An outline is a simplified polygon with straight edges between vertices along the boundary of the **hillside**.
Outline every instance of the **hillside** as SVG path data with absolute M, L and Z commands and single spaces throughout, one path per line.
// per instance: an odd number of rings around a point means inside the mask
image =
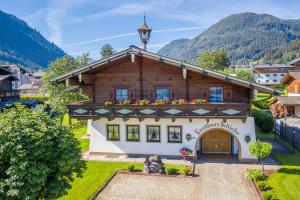
M 268 49 L 278 48 L 286 46 L 290 42 L 297 39 L 300 39 L 300 20 L 286 20 L 280 19 L 271 15 L 250 13 L 242 13 L 229 16 L 223 19 L 193 39 L 182 39 L 173 41 L 161 49 L 157 52 L 162 55 L 178 59 L 189 62 L 195 63 L 198 57 L 201 52 L 223 48 L 227 51 L 231 61 L 234 64 L 245 64 L 253 60 L 258 60 L 263 57 Z
M 54 44 L 45 39 L 40 33 L 35 30 L 31 28 L 23 21 L 12 15 L 4 13 L 0 9 L 0 63 L 14 63 L 22 65 L 26 67 L 35 68 L 43 68 L 47 67 L 48 63 L 60 57 L 65 55 L 64 51 L 62 50 Z

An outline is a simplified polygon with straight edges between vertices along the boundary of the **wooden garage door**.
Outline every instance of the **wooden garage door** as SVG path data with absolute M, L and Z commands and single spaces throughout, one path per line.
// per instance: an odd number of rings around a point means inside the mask
M 202 152 L 205 153 L 231 153 L 231 135 L 228 133 L 224 131 L 220 131 L 216 130 L 215 131 L 211 131 L 207 133 L 202 136 Z

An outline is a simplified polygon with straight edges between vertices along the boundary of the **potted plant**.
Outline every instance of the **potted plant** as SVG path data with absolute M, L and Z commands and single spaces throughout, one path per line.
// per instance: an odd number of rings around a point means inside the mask
M 156 99 L 154 103 L 156 105 L 164 105 L 168 104 L 169 100 L 167 99 Z
M 120 99 L 119 104 L 123 105 L 127 105 L 131 103 L 131 102 L 130 98 L 129 100 L 121 100 Z
M 188 103 L 186 99 L 176 99 L 172 101 L 172 104 L 177 105 L 183 105 Z
M 147 105 L 151 102 L 150 101 L 145 99 L 141 100 L 140 99 L 136 99 L 136 100 L 135 104 L 140 105 L 142 106 Z
M 112 106 L 113 105 L 113 101 L 111 100 L 106 100 L 104 103 L 105 106 Z

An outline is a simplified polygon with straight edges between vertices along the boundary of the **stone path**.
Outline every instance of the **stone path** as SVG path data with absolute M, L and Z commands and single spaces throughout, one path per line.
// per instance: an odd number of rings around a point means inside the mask
M 120 174 L 116 175 L 103 191 L 98 195 L 97 200 L 154 200 L 232 200 L 259 200 L 260 198 L 255 188 L 250 181 L 246 180 L 243 175 L 246 169 L 250 167 L 261 167 L 257 165 L 253 165 L 232 163 L 215 163 L 204 162 L 196 164 L 196 172 L 200 176 L 193 178 L 156 176 L 125 174 Z

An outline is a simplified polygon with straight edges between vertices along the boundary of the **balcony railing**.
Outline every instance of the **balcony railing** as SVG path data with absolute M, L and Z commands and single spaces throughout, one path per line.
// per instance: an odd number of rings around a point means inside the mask
M 1 99 L 8 98 L 18 98 L 20 95 L 20 91 L 18 90 L 1 90 L 0 88 L 0 97 Z
M 124 118 L 206 118 L 210 117 L 221 118 L 246 118 L 249 114 L 249 104 L 243 103 L 214 103 L 196 104 L 174 105 L 170 104 L 164 105 L 137 105 L 133 104 L 123 105 L 117 105 L 107 106 L 99 104 L 85 103 L 74 103 L 68 105 L 69 113 L 70 117 L 76 117 L 80 118 L 84 117 L 89 118 L 100 118 L 98 117 L 113 118 L 117 117 Z

